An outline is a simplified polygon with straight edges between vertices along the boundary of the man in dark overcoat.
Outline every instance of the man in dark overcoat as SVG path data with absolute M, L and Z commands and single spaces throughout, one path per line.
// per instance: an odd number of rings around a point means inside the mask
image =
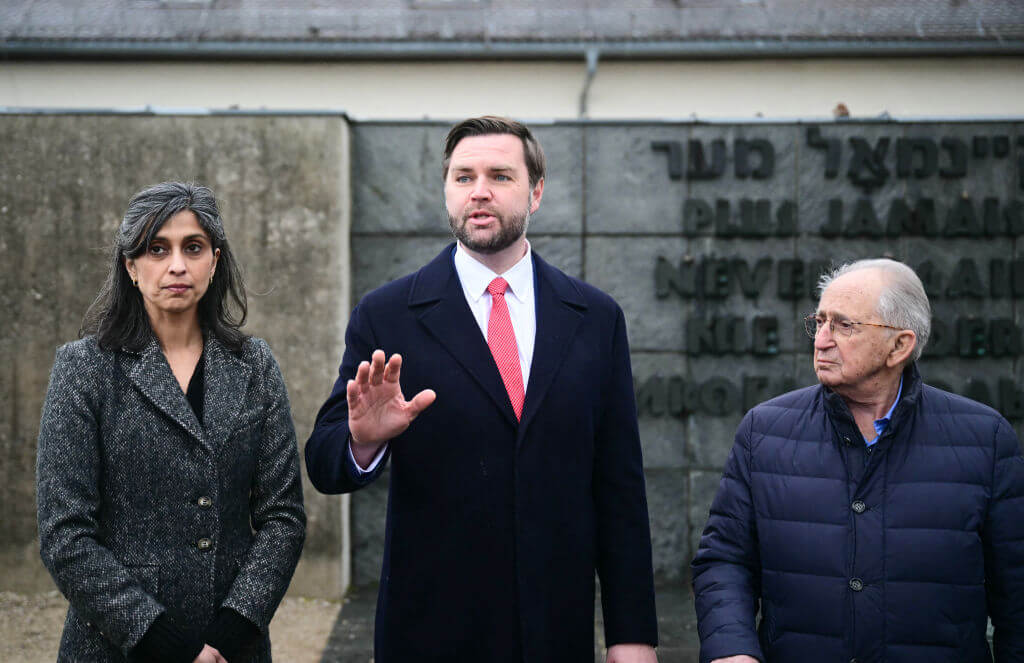
M 987 615 L 994 626 L 995 663 L 1024 663 L 1024 461 L 1014 429 L 992 408 L 924 384 L 915 364 L 930 334 L 931 310 L 919 277 L 903 263 L 882 259 L 853 262 L 822 278 L 818 310 L 804 321 L 814 344 L 814 368 L 821 384 L 785 394 L 753 408 L 742 421 L 692 567 L 701 646 L 700 663 L 785 663 L 811 661 L 849 661 L 859 663 L 993 663 L 986 635 Z
M 417 272 L 368 294 L 351 314 L 339 379 L 320 413 L 304 454 L 314 487 L 326 493 L 353 492 L 379 477 L 389 457 L 391 464 L 385 548 L 378 599 L 375 646 L 378 663 L 449 661 L 556 663 L 594 661 L 595 570 L 600 579 L 608 662 L 655 661 L 656 630 L 649 527 L 627 338 L 622 311 L 609 296 L 551 267 L 531 250 L 525 236 L 529 215 L 539 209 L 544 183 L 544 153 L 526 126 L 504 118 L 484 117 L 459 122 L 448 135 L 444 158 L 445 206 L 457 241 Z

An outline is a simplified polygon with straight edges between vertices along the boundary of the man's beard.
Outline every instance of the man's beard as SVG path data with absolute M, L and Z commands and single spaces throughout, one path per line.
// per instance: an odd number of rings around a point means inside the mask
M 525 234 L 529 221 L 529 207 L 522 213 L 507 217 L 492 212 L 498 223 L 498 231 L 482 238 L 474 238 L 469 231 L 470 226 L 467 216 L 463 216 L 458 220 L 448 212 L 448 219 L 451 230 L 456 239 L 469 249 L 482 254 L 495 254 L 511 246 L 521 237 Z

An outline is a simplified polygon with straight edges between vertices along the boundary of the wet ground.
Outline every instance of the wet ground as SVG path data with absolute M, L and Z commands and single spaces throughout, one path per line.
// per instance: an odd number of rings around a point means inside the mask
M 376 588 L 356 588 L 340 603 L 317 599 L 285 598 L 270 627 L 274 659 L 282 663 L 373 663 L 373 620 L 376 597 Z M 67 603 L 56 591 L 31 595 L 0 592 L 0 661 L 23 663 L 52 663 L 55 659 Z M 660 663 L 695 663 L 697 659 L 696 627 L 691 593 L 686 587 L 663 587 L 658 590 L 657 598 L 661 646 L 658 651 Z M 598 641 L 595 645 L 595 661 L 602 661 L 603 647 L 599 604 L 596 610 Z

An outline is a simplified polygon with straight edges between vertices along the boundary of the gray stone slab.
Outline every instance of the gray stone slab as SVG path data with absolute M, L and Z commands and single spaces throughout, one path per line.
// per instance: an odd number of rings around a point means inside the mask
M 688 577 L 689 552 L 687 510 L 687 471 L 679 469 L 650 469 L 645 472 L 654 570 L 657 582 L 678 582 Z
M 793 378 L 791 361 L 785 356 L 767 359 L 748 357 L 729 359 L 704 356 L 689 359 L 690 382 L 700 390 L 699 397 L 702 409 L 687 419 L 687 448 L 691 467 L 703 469 L 719 469 L 723 467 L 732 445 L 736 429 L 747 408 L 785 391 Z
M 532 249 L 545 261 L 569 275 L 578 278 L 583 278 L 583 262 L 582 257 L 583 243 L 580 237 L 570 237 L 541 235 L 529 235 L 529 239 Z
M 455 240 L 449 236 L 390 236 L 357 235 L 352 238 L 351 248 L 352 258 L 352 302 L 356 303 L 369 292 L 389 282 L 416 271 L 436 257 L 443 248 Z
M 691 442 L 688 448 L 691 454 L 691 467 L 713 469 L 723 468 L 732 445 L 736 429 L 741 419 L 740 413 L 726 416 L 697 415 L 689 418 L 687 422 L 688 430 L 688 438 Z
M 352 133 L 352 232 L 357 233 L 380 232 L 448 232 L 443 210 L 443 178 L 441 162 L 446 125 L 430 123 L 389 124 L 355 124 Z
M 675 233 L 684 231 L 684 210 L 691 201 L 704 201 L 713 210 L 720 199 L 729 205 L 731 222 L 738 225 L 742 199 L 770 201 L 772 220 L 785 200 L 796 204 L 796 160 L 797 128 L 783 125 L 654 125 L 587 128 L 587 227 L 589 232 Z M 715 235 L 714 223 L 695 231 L 701 235 Z
M 678 233 L 682 227 L 682 207 L 687 188 L 685 180 L 672 180 L 668 173 L 668 163 L 665 153 L 652 149 L 652 142 L 671 141 L 686 143 L 691 131 L 691 125 L 643 125 L 639 126 L 594 126 L 586 128 L 586 209 L 587 229 L 588 233 Z
M 379 582 L 384 546 L 388 492 L 389 469 L 372 484 L 352 494 L 351 505 L 352 578 L 355 585 L 367 585 Z
M 881 178 L 875 186 L 859 186 L 854 182 L 869 180 L 870 169 L 853 166 L 853 172 L 859 175 L 854 179 L 850 176 L 852 164 L 864 163 L 856 155 L 877 149 L 881 141 L 888 140 L 889 144 L 881 163 L 886 170 L 893 171 L 892 155 L 896 139 L 902 135 L 900 125 L 886 123 L 876 124 L 838 122 L 800 127 L 802 134 L 797 143 L 799 218 L 802 231 L 811 234 L 818 234 L 819 229 L 829 219 L 829 199 L 840 199 L 848 213 L 857 200 L 867 199 L 882 219 L 888 213 L 888 201 L 895 197 L 902 197 L 906 190 L 905 182 L 890 175 Z M 834 176 L 828 177 L 826 148 L 813 146 L 808 136 L 817 130 L 822 141 L 836 140 L 840 155 Z M 864 141 L 860 153 L 852 146 L 851 139 Z
M 560 233 L 581 233 L 583 225 L 583 129 L 571 126 L 551 126 L 540 125 L 531 127 L 532 132 L 544 151 L 546 162 L 546 178 L 541 205 L 537 212 L 530 217 L 530 234 Z
M 779 349 L 783 353 L 794 349 L 795 313 L 792 304 L 777 298 L 776 274 L 779 260 L 793 255 L 793 239 L 762 240 L 754 246 L 740 246 L 710 238 L 687 239 L 680 237 L 632 237 L 628 238 L 589 236 L 586 241 L 585 267 L 588 281 L 612 295 L 623 307 L 630 333 L 631 347 L 636 351 L 685 351 L 687 347 L 687 324 L 692 319 L 713 320 L 724 317 L 740 317 L 750 339 L 753 320 L 759 317 L 776 317 L 778 324 Z M 723 261 L 729 295 L 722 297 L 688 293 L 682 294 L 673 287 L 659 294 L 659 269 L 712 274 L 711 261 Z M 748 283 L 754 298 L 745 295 L 741 283 L 745 279 Z
M 0 400 L 5 408 L 0 420 L 0 457 L 10 479 L 0 490 L 0 512 L 7 531 L 6 543 L 22 545 L 35 538 L 34 461 L 39 414 L 56 346 L 76 338 L 83 313 L 96 294 L 107 269 L 106 250 L 131 195 L 146 185 L 170 179 L 207 183 L 219 197 L 229 238 L 249 281 L 249 332 L 267 338 L 284 372 L 300 442 L 308 436 L 313 416 L 330 386 L 341 348 L 340 333 L 348 307 L 348 267 L 344 249 L 348 233 L 347 134 L 342 118 L 232 117 L 14 116 L 0 117 L 0 130 L 7 157 L 0 166 L 0 299 L 6 311 L 0 338 Z M 305 493 L 309 523 L 305 549 L 308 559 L 339 558 L 342 520 L 336 499 L 318 495 L 307 482 Z M 307 564 L 301 564 L 292 587 L 319 588 L 321 596 L 336 596 L 340 588 L 340 564 L 314 563 L 307 568 L 331 569 L 335 575 L 305 582 Z M 32 576 L 33 570 L 5 569 L 4 577 Z
M 663 402 L 654 404 L 638 402 L 639 426 L 645 468 L 679 468 L 687 464 L 685 417 L 676 415 L 671 412 L 668 404 Z M 669 381 L 674 376 L 686 375 L 686 356 L 676 353 L 656 353 L 634 352 L 631 356 L 634 382 L 640 386 L 640 396 L 644 397 L 645 387 L 653 380 Z
M 772 237 L 793 233 L 796 227 L 790 224 L 795 221 L 784 214 L 785 223 L 778 223 L 784 204 L 793 206 L 794 216 L 798 213 L 796 155 L 797 146 L 803 135 L 799 126 L 766 124 L 744 125 L 696 125 L 691 132 L 690 139 L 700 142 L 705 160 L 711 161 L 716 141 L 723 146 L 725 158 L 721 175 L 712 179 L 687 179 L 687 199 L 705 201 L 714 210 L 717 201 L 727 201 L 729 205 L 729 224 L 736 227 L 742 227 L 743 201 L 769 201 L 770 223 L 755 223 L 753 237 L 744 229 L 744 237 L 757 241 L 756 232 Z M 710 223 L 709 227 L 700 231 L 701 236 L 721 236 Z M 690 162 L 691 156 L 687 154 L 686 161 Z
M 613 297 L 623 309 L 626 318 L 631 348 L 635 351 L 654 350 L 682 350 L 683 320 L 686 304 L 677 299 L 657 300 L 655 290 L 655 264 L 659 254 L 674 259 L 687 254 L 688 245 L 686 240 L 680 237 L 663 238 L 607 238 L 590 236 L 585 241 L 585 269 L 588 281 Z
M 1015 125 L 1010 123 L 931 123 L 909 124 L 902 127 L 902 137 L 926 141 L 932 144 L 937 154 L 937 166 L 940 172 L 923 177 L 917 177 L 913 172 L 905 179 L 907 196 L 911 201 L 923 196 L 932 197 L 943 207 L 963 197 L 981 199 L 987 196 L 994 196 L 1004 200 L 1013 195 L 1017 148 L 1013 143 Z M 963 176 L 942 176 L 943 170 L 952 175 L 958 162 L 953 155 L 962 149 L 966 152 L 965 168 Z M 915 168 L 923 162 L 919 156 L 912 161 Z M 999 150 L 1002 143 L 1007 148 L 1005 152 Z
M 693 559 L 699 549 L 699 541 L 708 519 L 712 503 L 721 483 L 722 472 L 709 470 L 694 470 L 689 472 L 689 493 L 690 499 L 689 506 L 688 521 L 690 532 L 690 548 Z
M 991 297 L 992 275 L 991 270 L 993 261 L 1010 262 L 1014 256 L 1013 242 L 1003 239 L 979 240 L 973 241 L 965 240 L 912 238 L 902 240 L 900 257 L 918 271 L 924 261 L 930 262 L 939 279 L 934 282 L 936 287 L 930 287 L 931 281 L 926 273 L 919 274 L 926 279 L 926 286 L 934 317 L 949 320 L 963 316 L 1012 317 L 1016 301 L 1009 297 Z M 977 283 L 984 296 L 978 297 L 968 295 L 967 283 Z M 961 263 L 965 260 L 972 260 L 974 269 Z

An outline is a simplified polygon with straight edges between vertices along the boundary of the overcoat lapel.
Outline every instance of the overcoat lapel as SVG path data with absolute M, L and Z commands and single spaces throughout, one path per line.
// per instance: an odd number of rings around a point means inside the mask
M 409 306 L 417 310 L 416 315 L 427 330 L 472 377 L 496 404 L 512 425 L 517 424 L 510 400 L 493 357 L 467 303 L 451 259 L 451 252 L 454 245 L 450 245 L 436 258 L 417 273 L 410 291 Z
M 205 350 L 206 356 L 203 412 L 207 443 L 211 449 L 218 449 L 238 423 L 238 415 L 244 403 L 244 396 L 247 392 L 251 373 L 251 367 L 228 349 L 215 337 L 211 335 L 207 339 Z
M 525 396 L 524 408 L 517 439 L 517 446 L 521 443 L 529 424 L 542 404 L 546 393 L 564 361 L 569 344 L 573 339 L 587 307 L 582 295 L 569 278 L 549 265 L 534 252 L 536 315 L 536 336 L 529 380 Z
M 203 445 L 207 444 L 201 427 L 185 396 L 169 366 L 157 340 L 153 338 L 140 353 L 124 352 L 120 354 L 125 375 L 152 404 L 179 425 Z

